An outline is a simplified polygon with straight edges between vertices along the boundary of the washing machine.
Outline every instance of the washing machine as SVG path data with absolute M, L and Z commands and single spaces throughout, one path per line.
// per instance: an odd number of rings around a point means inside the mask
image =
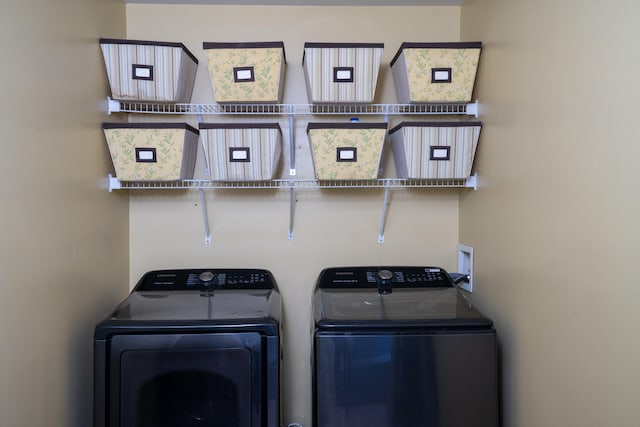
M 313 427 L 497 427 L 499 422 L 497 349 L 495 329 L 491 320 L 480 313 L 458 289 L 447 272 L 439 267 L 348 267 L 326 268 L 318 277 L 313 297 Z
M 126 299 L 104 320 L 95 327 L 94 340 L 94 427 L 278 427 L 280 422 L 281 299 L 275 279 L 269 271 L 260 269 L 181 269 L 151 271 L 143 276 Z

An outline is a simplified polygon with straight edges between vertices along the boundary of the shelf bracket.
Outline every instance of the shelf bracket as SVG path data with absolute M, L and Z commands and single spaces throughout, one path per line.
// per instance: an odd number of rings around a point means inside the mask
M 470 188 L 474 189 L 472 190 L 477 190 L 477 173 L 475 173 L 475 174 L 467 178 L 465 182 L 465 187 Z
M 120 112 L 121 110 L 121 105 L 119 101 L 115 101 L 109 97 L 107 99 L 107 110 L 109 115 L 110 115 L 115 112 Z
M 472 103 L 468 103 L 466 106 L 466 114 L 475 116 L 477 119 L 478 115 L 478 100 L 476 100 L 476 101 Z
M 294 215 L 295 197 L 293 188 L 290 188 L 290 203 L 289 222 L 288 240 L 293 240 L 293 233 Z
M 384 201 L 382 214 L 379 231 L 378 240 L 379 243 L 384 243 L 384 231 L 386 222 L 386 218 L 389 204 L 389 192 L 390 188 L 387 182 L 385 186 L 384 197 Z
M 288 117 L 289 125 L 289 133 L 290 155 L 290 169 L 289 173 L 291 177 L 296 175 L 295 154 L 295 135 L 294 110 L 294 106 L 290 104 L 289 109 L 289 113 Z
M 109 193 L 115 190 L 121 189 L 121 184 L 118 178 L 113 176 L 110 173 L 108 176 L 109 189 Z
M 204 193 L 204 189 L 200 188 L 199 190 L 200 196 L 200 202 L 203 216 L 203 220 L 205 233 L 205 244 L 210 245 L 212 244 L 212 239 L 209 225 L 207 208 L 206 206 Z

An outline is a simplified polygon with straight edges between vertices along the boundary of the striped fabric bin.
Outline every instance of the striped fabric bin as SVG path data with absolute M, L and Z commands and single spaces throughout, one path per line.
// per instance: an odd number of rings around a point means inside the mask
M 316 179 L 321 180 L 365 180 L 378 178 L 380 171 L 380 166 L 387 129 L 387 123 L 348 122 L 350 123 L 308 123 L 307 132 L 311 147 Z
M 124 181 L 172 181 L 192 178 L 194 171 L 198 146 L 199 131 L 185 123 L 104 123 L 103 128 L 115 170 L 117 179 Z
M 186 103 L 190 101 L 194 85 L 198 62 L 195 56 L 181 43 L 114 39 L 101 38 L 99 41 L 103 55 L 111 92 L 111 96 L 114 100 L 177 103 Z
M 217 181 L 257 181 L 270 180 L 275 177 L 281 154 L 281 129 L 278 123 L 199 123 L 204 152 L 210 175 L 198 178 L 210 179 Z
M 395 86 L 397 98 L 400 103 L 459 102 L 467 102 L 471 101 L 481 49 L 481 42 L 422 43 L 410 43 L 404 42 L 400 47 L 390 64 Z
M 283 94 L 286 60 L 283 42 L 218 43 L 204 42 L 202 47 L 206 53 L 210 77 L 213 88 L 216 103 L 280 103 Z
M 308 43 L 304 44 L 303 64 L 309 101 L 313 103 L 373 103 L 384 44 L 380 43 Z
M 403 122 L 389 131 L 391 144 L 398 177 L 403 178 L 428 179 L 464 179 L 470 176 L 472 166 L 482 124 L 473 120 L 468 122 Z

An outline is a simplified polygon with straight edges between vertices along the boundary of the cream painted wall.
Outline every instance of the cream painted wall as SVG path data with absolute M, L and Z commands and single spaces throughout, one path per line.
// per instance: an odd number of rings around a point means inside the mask
M 481 180 L 479 191 L 460 195 L 460 239 L 476 247 L 476 289 L 472 298 L 495 320 L 499 332 L 502 360 L 504 425 L 521 427 L 612 426 L 637 426 L 640 413 L 637 398 L 640 394 L 640 341 L 638 337 L 640 288 L 634 271 L 638 260 L 640 201 L 636 184 L 640 128 L 635 112 L 640 93 L 637 78 L 640 68 L 638 2 L 622 0 L 607 2 L 578 0 L 523 2 L 503 0 L 465 0 L 461 15 L 461 39 L 480 39 L 485 42 L 478 83 L 483 133 L 476 164 Z
M 289 193 L 285 191 L 207 191 L 206 195 L 213 240 L 213 245 L 205 245 L 199 192 L 130 192 L 130 278 L 132 283 L 149 269 L 202 266 L 227 267 L 261 267 L 270 269 L 278 280 L 284 301 L 285 423 L 296 421 L 311 425 L 310 325 L 309 308 L 313 286 L 320 270 L 328 266 L 358 264 L 433 264 L 455 269 L 458 234 L 458 190 L 400 190 L 392 192 L 383 245 L 377 242 L 383 202 L 383 192 L 371 189 L 351 191 L 325 190 L 305 190 L 296 192 L 294 240 L 288 240 Z M 301 63 L 304 41 L 327 42 L 385 42 L 377 102 L 396 103 L 395 94 L 388 64 L 402 42 L 430 40 L 455 41 L 459 39 L 460 7 L 263 7 L 140 5 L 128 4 L 127 9 L 127 37 L 134 39 L 182 41 L 200 60 L 193 102 L 214 102 L 202 46 L 202 41 L 285 41 L 287 71 L 284 103 L 307 103 Z M 304 121 L 297 123 L 296 144 L 299 176 L 312 176 L 312 172 Z M 168 120 L 147 116 L 131 120 Z M 207 121 L 221 120 L 215 117 L 205 117 Z
M 110 194 L 105 189 L 104 178 L 111 166 L 99 124 L 107 117 L 103 101 L 106 95 L 103 66 L 96 39 L 102 33 L 125 35 L 125 7 L 120 0 L 51 2 L 47 0 L 23 1 L 9 0 L 3 2 L 0 18 L 0 49 L 3 59 L 0 76 L 3 83 L 0 119 L 0 201 L 0 270 L 3 274 L 0 289 L 0 424 L 4 427 L 87 427 L 92 423 L 92 328 L 127 292 L 128 254 L 128 205 L 126 195 Z

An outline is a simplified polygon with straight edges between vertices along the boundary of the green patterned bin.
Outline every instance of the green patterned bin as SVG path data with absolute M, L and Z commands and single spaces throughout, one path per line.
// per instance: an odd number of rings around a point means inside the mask
M 398 102 L 403 103 L 469 102 L 471 101 L 481 50 L 481 42 L 420 43 L 412 43 L 404 42 L 390 63 L 395 86 Z
M 215 101 L 220 104 L 241 103 L 280 103 L 283 94 L 286 60 L 283 42 L 214 43 L 204 41 L 203 46 L 207 58 L 210 77 L 213 88 Z
M 365 180 L 378 178 L 384 143 L 387 130 L 387 123 L 375 123 L 352 122 L 348 123 L 308 123 L 307 132 L 311 147 L 316 179 L 321 180 Z
M 199 131 L 185 123 L 103 123 L 104 132 L 114 166 L 117 179 L 124 181 L 173 181 L 193 178 L 199 137 Z

